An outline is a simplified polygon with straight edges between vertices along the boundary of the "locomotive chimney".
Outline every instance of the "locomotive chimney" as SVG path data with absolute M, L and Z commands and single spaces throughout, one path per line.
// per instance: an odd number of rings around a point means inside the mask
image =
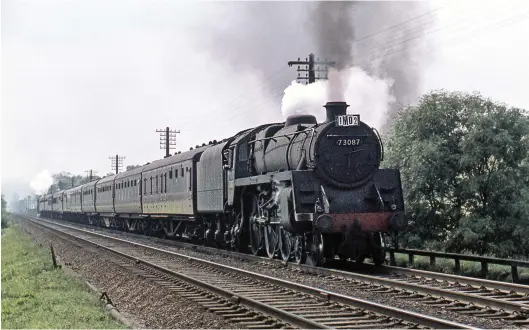
M 326 116 L 327 116 L 326 120 L 327 122 L 334 121 L 336 115 L 345 115 L 347 110 L 348 109 L 346 108 L 350 106 L 345 102 L 326 102 L 328 103 L 324 106 L 326 109 Z

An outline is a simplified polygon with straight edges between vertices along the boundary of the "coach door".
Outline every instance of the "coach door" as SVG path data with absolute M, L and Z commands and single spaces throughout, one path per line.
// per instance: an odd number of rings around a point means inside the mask
M 186 180 L 187 197 L 186 200 L 186 210 L 188 214 L 193 214 L 194 210 L 193 209 L 193 162 L 190 162 L 188 169 L 187 167 Z
M 235 192 L 235 186 L 234 182 L 235 178 L 235 170 L 234 166 L 235 162 L 235 145 L 230 146 L 226 155 L 226 160 L 227 164 L 224 165 L 225 173 L 226 177 L 226 181 L 227 189 L 226 187 L 227 195 L 227 202 L 230 206 L 234 204 Z

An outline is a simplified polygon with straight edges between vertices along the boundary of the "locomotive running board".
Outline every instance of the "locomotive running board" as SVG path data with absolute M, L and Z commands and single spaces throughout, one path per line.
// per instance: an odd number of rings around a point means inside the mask
M 292 171 L 285 171 L 281 172 L 275 172 L 268 174 L 255 176 L 244 178 L 234 179 L 235 186 L 249 186 L 258 184 L 269 183 L 272 181 L 287 181 L 292 179 Z

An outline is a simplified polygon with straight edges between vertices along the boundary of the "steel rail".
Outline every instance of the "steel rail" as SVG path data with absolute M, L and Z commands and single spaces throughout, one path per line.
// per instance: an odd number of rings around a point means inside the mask
M 107 239 L 111 241 L 123 243 L 195 262 L 239 275 L 243 275 L 249 278 L 270 283 L 279 286 L 307 294 L 323 298 L 327 301 L 347 305 L 382 314 L 408 322 L 434 328 L 446 328 L 451 329 L 462 328 L 467 329 L 474 328 L 469 326 L 455 322 L 444 320 L 430 316 L 372 302 L 365 300 L 344 295 L 322 289 L 312 287 L 229 266 L 150 246 L 102 234 L 89 231 L 60 223 L 43 221 L 51 225 L 57 226 L 101 238 Z M 61 230 L 43 224 L 41 220 L 36 220 L 26 217 L 27 220 L 55 231 L 61 232 L 74 238 L 89 242 L 114 253 L 134 259 L 138 263 L 143 263 L 166 273 L 175 274 L 185 280 L 200 286 L 205 285 L 206 291 L 211 285 L 165 268 L 127 255 L 115 250 L 87 240 Z M 227 297 L 235 297 L 240 298 L 243 303 L 246 302 L 250 308 L 261 308 L 263 313 L 271 315 L 283 315 L 284 311 L 278 309 L 265 312 L 268 306 L 252 300 L 247 300 L 242 296 L 229 291 L 215 287 L 211 290 L 220 290 L 218 294 Z M 285 315 L 280 318 L 294 324 L 301 324 L 303 320 L 297 320 L 298 316 L 294 316 Z M 299 326 L 303 328 L 321 328 L 323 325 L 307 324 Z
M 330 328 L 323 325 L 297 316 L 293 314 L 273 307 L 252 299 L 237 294 L 200 280 L 190 277 L 186 275 L 139 258 L 127 254 L 117 250 L 91 241 L 64 231 L 31 220 L 34 224 L 69 237 L 75 240 L 79 240 L 86 244 L 91 244 L 97 248 L 108 252 L 129 260 L 137 265 L 144 265 L 158 271 L 168 275 L 173 276 L 190 284 L 230 300 L 235 300 L 240 304 L 257 311 L 284 321 L 301 328 L 318 329 L 326 329 Z M 140 244 L 120 240 L 122 243 L 126 242 L 136 246 L 142 246 Z M 119 240 L 108 236 L 104 238 Z M 59 226 L 61 224 L 53 224 Z
M 417 284 L 404 282 L 383 277 L 357 273 L 341 270 L 316 267 L 310 265 L 298 264 L 235 252 L 206 247 L 183 242 L 162 240 L 164 239 L 149 238 L 158 243 L 168 245 L 169 241 L 173 246 L 194 248 L 196 250 L 209 252 L 252 261 L 258 261 L 280 265 L 287 268 L 297 269 L 305 272 L 318 274 L 326 276 L 339 277 L 361 282 L 366 282 L 385 287 L 388 286 L 413 292 L 461 301 L 465 301 L 483 308 L 494 308 L 511 312 L 525 314 L 529 313 L 529 305 L 513 302 L 485 297 L 474 294 L 470 294 Z M 491 288 L 492 291 L 497 290 L 502 290 L 508 293 L 516 292 L 529 298 L 529 286 L 518 284 L 461 276 L 421 270 L 387 266 L 376 266 L 372 265 L 369 270 L 387 274 L 399 274 L 408 276 L 412 279 L 419 277 L 433 279 L 458 284 L 464 284 L 481 288 Z M 143 235 L 131 234 L 140 238 L 147 238 Z M 64 225 L 64 224 L 52 221 L 53 224 Z
M 238 252 L 225 250 L 179 241 L 163 239 L 127 232 L 106 228 L 101 230 L 123 234 L 143 239 L 146 239 L 158 244 L 183 248 L 189 248 L 201 252 L 207 252 L 250 261 L 257 261 L 272 264 L 281 265 L 281 267 L 297 269 L 303 271 L 315 273 L 322 275 L 331 276 L 335 275 L 348 277 L 350 275 L 355 274 L 360 281 L 364 275 L 343 270 L 320 267 L 315 267 L 311 265 L 287 262 L 277 259 L 271 259 L 267 257 L 256 256 Z M 521 284 L 490 280 L 473 277 L 422 270 L 391 266 L 376 266 L 367 264 L 363 264 L 361 269 L 355 269 L 355 271 L 366 271 L 388 274 L 395 274 L 424 277 L 443 281 L 466 284 L 479 287 L 487 287 L 508 292 L 517 292 L 529 295 L 529 286 Z M 93 228 L 90 226 L 76 223 L 74 224 Z M 52 223 L 59 224 L 57 221 L 51 220 Z M 43 219 L 30 216 L 40 221 Z

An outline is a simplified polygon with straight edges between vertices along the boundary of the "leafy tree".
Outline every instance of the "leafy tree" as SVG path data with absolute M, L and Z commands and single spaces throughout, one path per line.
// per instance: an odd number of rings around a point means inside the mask
M 54 182 L 49 188 L 47 193 L 49 194 L 57 192 L 62 190 L 67 189 L 87 183 L 91 181 L 88 176 L 75 175 L 68 172 L 60 172 L 52 175 Z M 100 176 L 92 176 L 92 181 L 100 179 Z
M 529 255 L 529 115 L 525 111 L 486 99 L 477 93 L 471 94 L 441 91 L 428 92 L 417 105 L 405 108 L 400 112 L 385 141 L 386 151 L 385 166 L 400 168 L 410 226 L 406 239 L 408 246 L 463 251 L 501 256 Z

